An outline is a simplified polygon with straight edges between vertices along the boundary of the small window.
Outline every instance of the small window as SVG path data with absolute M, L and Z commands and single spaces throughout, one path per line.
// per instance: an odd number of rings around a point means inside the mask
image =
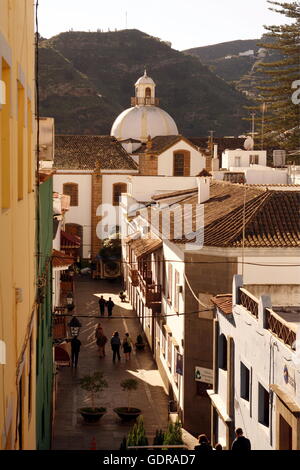
M 145 97 L 147 98 L 151 98 L 151 88 L 147 87 L 145 91 Z
M 240 167 L 241 165 L 241 157 L 235 157 L 235 167 Z
M 250 164 L 258 164 L 259 162 L 259 155 L 250 155 Z
M 258 386 L 258 419 L 259 423 L 263 424 L 264 426 L 269 427 L 269 394 L 267 390 L 259 383 Z
M 78 206 L 78 184 L 74 183 L 65 183 L 63 186 L 63 194 L 70 196 L 70 206 Z
M 174 176 L 184 176 L 184 154 L 178 153 L 176 154 L 174 154 Z
M 120 197 L 122 193 L 126 193 L 127 191 L 127 184 L 125 183 L 115 183 L 113 186 L 113 204 L 114 206 L 118 206 L 120 201 Z
M 223 333 L 219 336 L 218 343 L 218 366 L 220 369 L 227 370 L 227 340 Z
M 241 382 L 241 388 L 240 392 L 241 398 L 242 398 L 248 401 L 250 400 L 250 372 L 248 368 L 241 362 L 240 376 Z

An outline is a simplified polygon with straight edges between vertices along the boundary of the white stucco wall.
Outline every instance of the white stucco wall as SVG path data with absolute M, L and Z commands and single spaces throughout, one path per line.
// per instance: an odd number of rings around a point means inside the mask
M 189 151 L 191 156 L 190 165 L 190 175 L 193 176 L 197 175 L 205 166 L 205 158 L 203 157 L 201 152 L 197 151 L 194 147 L 190 145 L 182 140 L 177 143 L 158 156 L 158 175 L 173 176 L 173 154 L 178 151 L 183 150 Z
M 222 168 L 230 169 L 232 167 L 237 167 L 236 161 L 236 157 L 240 157 L 240 162 L 239 167 L 250 167 L 250 155 L 258 155 L 259 159 L 258 164 L 261 165 L 266 166 L 267 160 L 267 151 L 262 151 L 254 150 L 248 151 L 240 149 L 235 150 L 225 150 L 222 155 Z
M 180 190 L 196 188 L 197 186 L 197 181 L 195 177 L 184 177 L 162 176 L 131 176 L 129 180 L 131 183 L 129 187 L 129 192 L 133 198 L 139 201 L 151 201 L 152 196 L 159 192 L 168 192 Z
M 78 183 L 78 206 L 70 206 L 70 210 L 65 213 L 65 223 L 75 223 L 83 226 L 83 257 L 88 259 L 88 255 L 91 248 L 91 178 L 92 178 L 90 174 L 78 174 L 74 173 L 70 174 L 61 174 L 58 172 L 53 177 L 53 190 L 56 192 L 63 193 L 63 183 Z
M 244 257 L 244 263 L 254 263 L 252 264 L 244 264 L 244 284 L 299 284 L 300 276 L 300 252 L 298 257 L 295 252 L 294 256 L 269 257 L 265 256 L 258 257 Z M 242 257 L 238 258 L 239 263 L 238 268 L 238 274 L 242 274 Z
M 260 327 L 258 320 L 247 312 L 243 306 L 235 306 L 233 310 L 233 317 L 226 316 L 219 312 L 217 316 L 221 333 L 227 337 L 232 337 L 234 341 L 234 397 L 235 405 L 234 409 L 235 427 L 241 427 L 244 431 L 244 435 L 250 439 L 253 450 L 269 450 L 275 447 L 275 395 L 272 403 L 269 428 L 258 422 L 258 409 L 259 405 L 258 394 L 258 386 L 259 382 L 268 392 L 270 384 L 276 384 L 295 401 L 300 405 L 300 373 L 293 368 L 292 358 L 295 358 L 295 353 L 267 330 Z M 241 397 L 240 376 L 241 362 L 252 372 L 251 390 L 249 402 Z M 284 381 L 284 369 L 286 365 L 295 373 L 296 387 L 294 388 Z M 227 383 L 219 381 L 218 393 L 225 407 L 227 394 Z

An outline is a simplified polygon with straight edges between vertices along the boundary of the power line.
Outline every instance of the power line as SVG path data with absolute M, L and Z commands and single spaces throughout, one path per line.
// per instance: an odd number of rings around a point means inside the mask
M 85 315 L 69 314 L 52 313 L 53 318 L 67 317 L 86 318 L 95 318 L 99 320 L 108 318 L 109 319 L 131 319 L 135 320 L 141 318 L 162 318 L 177 316 L 187 316 L 187 315 L 200 313 L 213 311 L 215 309 L 213 308 L 206 308 L 208 309 L 199 310 L 188 312 L 177 313 L 171 314 L 161 314 L 157 315 L 157 314 L 138 316 L 140 315 L 132 316 L 126 315 L 106 317 L 101 316 L 97 315 Z

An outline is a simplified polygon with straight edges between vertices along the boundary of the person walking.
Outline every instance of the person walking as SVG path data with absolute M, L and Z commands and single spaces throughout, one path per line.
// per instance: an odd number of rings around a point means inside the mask
M 112 312 L 115 304 L 114 303 L 111 298 L 110 296 L 109 299 L 106 303 L 107 308 L 108 312 L 108 317 L 111 317 L 112 316 Z
M 119 362 L 121 358 L 120 355 L 120 349 L 121 343 L 119 335 L 120 334 L 116 331 L 113 335 L 111 339 L 111 346 L 113 353 L 113 361 L 114 363 L 117 355 Z
M 103 297 L 102 294 L 99 300 L 100 316 L 104 316 L 106 301 Z
M 130 337 L 129 338 L 129 333 L 125 333 L 125 337 L 124 337 L 122 345 L 124 354 L 125 356 L 125 361 L 130 360 L 130 357 L 132 349 L 132 341 Z
M 207 437 L 205 434 L 202 434 L 198 437 L 199 445 L 195 446 L 194 449 L 195 450 L 198 452 L 200 452 L 205 451 L 203 452 L 211 451 L 213 450 L 212 446 L 211 446 Z
M 81 341 L 76 337 L 78 336 L 74 336 L 71 341 L 71 352 L 72 368 L 75 364 L 75 368 L 77 368 L 78 361 L 81 344 Z
M 100 358 L 105 357 L 105 346 L 107 342 L 107 338 L 104 334 L 103 329 L 100 323 L 99 323 L 96 328 L 95 333 L 96 343 L 98 347 L 99 355 Z
M 242 428 L 237 428 L 235 431 L 236 437 L 237 438 L 233 441 L 231 449 L 233 451 L 250 451 L 251 449 L 251 444 L 250 440 L 243 435 L 243 431 Z

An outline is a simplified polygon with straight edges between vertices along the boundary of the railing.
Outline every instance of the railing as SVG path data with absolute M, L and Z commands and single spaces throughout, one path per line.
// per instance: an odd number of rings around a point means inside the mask
M 296 327 L 287 322 L 272 310 L 267 308 L 266 311 L 266 315 L 267 327 L 269 331 L 270 331 L 275 335 L 287 345 L 293 349 L 295 348 L 296 336 Z
M 146 306 L 152 308 L 152 304 L 155 303 L 161 303 L 162 292 L 161 291 L 161 285 L 159 284 L 155 284 L 148 282 L 151 279 L 147 278 L 147 281 L 143 278 L 140 272 L 138 272 L 139 281 L 139 285 L 142 295 L 145 299 Z M 154 310 L 159 311 L 160 307 L 159 304 L 156 309 Z
M 258 318 L 258 299 L 245 289 L 244 288 L 240 288 L 240 305 L 241 305 L 245 308 L 256 318 Z
M 53 338 L 54 340 L 64 338 L 68 337 L 67 336 L 67 320 L 65 316 L 63 315 L 58 315 L 53 318 Z
M 137 287 L 139 285 L 139 281 L 138 270 L 136 269 L 132 269 L 132 267 L 129 271 L 129 273 L 131 280 L 132 286 Z
M 148 97 L 132 97 L 131 100 L 131 106 L 142 105 L 151 105 L 158 106 L 159 104 L 159 100 L 158 98 Z

